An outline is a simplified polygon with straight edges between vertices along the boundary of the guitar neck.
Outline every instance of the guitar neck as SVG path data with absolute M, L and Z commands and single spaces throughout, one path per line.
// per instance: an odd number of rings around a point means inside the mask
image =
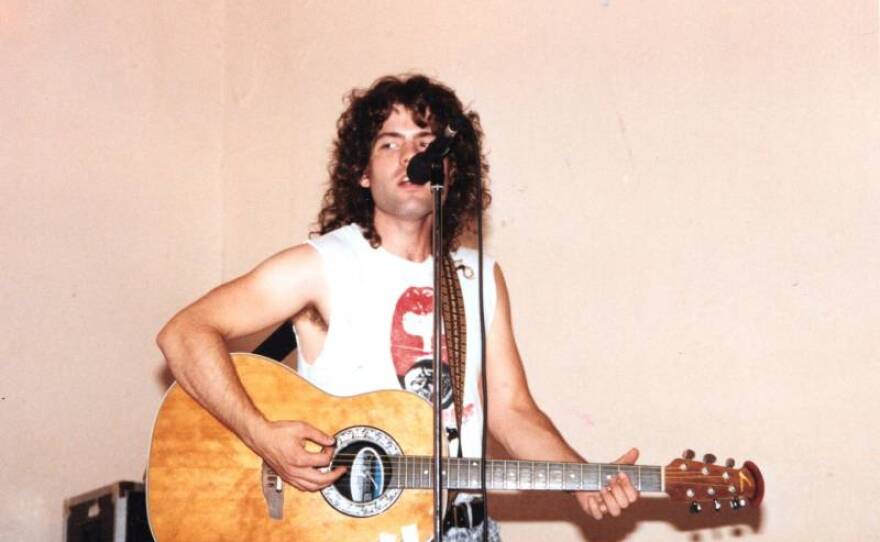
M 597 491 L 607 484 L 608 478 L 622 472 L 627 474 L 635 488 L 643 492 L 664 492 L 663 467 L 655 466 L 511 460 L 486 460 L 486 486 L 488 490 L 538 490 Z M 391 487 L 430 489 L 433 485 L 433 459 L 428 456 L 392 456 L 393 473 L 390 483 Z M 465 458 L 444 458 L 443 463 L 444 484 L 450 490 L 481 489 L 481 460 Z

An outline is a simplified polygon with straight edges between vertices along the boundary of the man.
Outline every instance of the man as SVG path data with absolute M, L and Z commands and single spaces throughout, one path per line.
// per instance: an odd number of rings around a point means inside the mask
M 369 90 L 351 92 L 348 108 L 339 119 L 329 187 L 318 220 L 321 237 L 270 257 L 247 274 L 218 287 L 176 315 L 161 331 L 157 340 L 178 383 L 292 485 L 302 491 L 318 491 L 341 477 L 345 469 L 321 470 L 330 463 L 334 439 L 302 420 L 267 421 L 251 402 L 239 383 L 224 341 L 255 332 L 292 316 L 299 341 L 298 369 L 305 378 L 334 395 L 346 395 L 397 386 L 430 396 L 431 316 L 434 299 L 430 281 L 433 205 L 429 186 L 410 183 L 405 173 L 411 156 L 423 150 L 451 122 L 459 131 L 444 165 L 448 178 L 444 206 L 444 230 L 450 235 L 444 248 L 454 258 L 464 299 L 467 343 L 460 431 L 452 431 L 456 418 L 448 388 L 443 390 L 446 424 L 464 456 L 479 456 L 483 410 L 479 392 L 479 336 L 476 281 L 477 254 L 457 245 L 481 198 L 489 202 L 483 187 L 487 171 L 481 149 L 482 134 L 477 113 L 466 112 L 452 90 L 421 76 L 380 78 Z M 485 276 L 489 425 L 492 434 L 514 458 L 583 462 L 532 399 L 512 332 L 508 294 L 500 267 L 485 259 Z M 574 493 L 582 509 L 593 517 L 616 516 L 639 497 L 629 480 L 623 474 L 598 493 Z M 462 540 L 479 532 L 479 525 L 453 525 Z M 639 454 L 634 448 L 618 459 L 617 463 L 633 463 Z M 306 450 L 307 440 L 324 447 L 319 453 Z M 490 521 L 491 537 L 498 540 L 495 524 Z

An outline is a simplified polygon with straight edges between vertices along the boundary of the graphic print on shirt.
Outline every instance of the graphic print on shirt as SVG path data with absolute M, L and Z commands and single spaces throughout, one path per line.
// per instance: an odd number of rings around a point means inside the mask
M 434 302 L 433 287 L 410 287 L 406 289 L 397 300 L 391 323 L 391 355 L 398 379 L 403 389 L 416 393 L 431 402 L 433 398 L 433 314 Z M 452 384 L 445 343 L 445 336 L 441 342 L 441 405 L 446 409 L 453 403 Z

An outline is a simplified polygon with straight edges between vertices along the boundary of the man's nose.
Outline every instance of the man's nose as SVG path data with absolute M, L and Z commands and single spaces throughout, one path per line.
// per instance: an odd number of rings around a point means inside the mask
M 407 165 L 412 157 L 418 152 L 416 142 L 408 142 L 403 144 L 403 151 L 401 155 L 401 162 L 403 165 Z

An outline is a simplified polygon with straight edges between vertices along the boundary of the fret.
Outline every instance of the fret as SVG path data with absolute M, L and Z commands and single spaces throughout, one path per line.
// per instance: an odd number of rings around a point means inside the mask
M 548 464 L 545 462 L 541 462 L 537 467 L 535 472 L 536 480 L 535 489 L 548 489 L 548 481 L 549 475 Z M 543 465 L 543 470 L 541 466 L 541 465 Z
M 650 466 L 642 466 L 640 470 L 640 490 L 648 492 L 659 492 L 663 490 L 662 483 L 662 467 Z
M 533 462 L 532 465 L 533 469 L 532 478 L 532 489 L 542 489 L 545 485 L 545 479 L 543 474 L 541 470 L 539 462 Z
M 584 466 L 585 474 L 582 480 L 582 489 L 589 491 L 598 491 L 601 485 L 600 478 L 600 466 L 596 464 L 586 464 Z
M 419 487 L 419 475 L 420 465 L 419 467 L 420 460 L 417 456 L 410 459 L 409 474 L 409 487 Z
M 461 458 L 459 461 L 459 488 L 467 488 L 469 483 L 470 463 L 470 459 Z
M 409 460 L 408 456 L 401 456 L 401 460 L 398 464 L 397 475 L 397 487 L 408 487 L 408 466 Z
M 520 469 L 520 488 L 525 489 L 533 489 L 533 480 L 532 473 L 533 475 L 534 462 L 530 462 L 522 461 Z
M 470 470 L 471 488 L 480 488 L 482 483 L 481 476 L 482 478 L 482 468 L 481 461 L 475 460 L 471 460 L 469 463 L 471 466 Z M 488 487 L 488 480 L 487 485 Z
M 605 470 L 604 485 L 609 485 L 613 481 L 615 476 L 620 473 L 619 466 L 620 465 L 612 464 L 605 465 Z
M 565 463 L 562 466 L 562 488 L 566 490 L 574 490 L 579 489 L 580 485 L 579 464 Z
M 414 488 L 421 488 L 421 466 L 422 458 L 420 457 L 413 458 L 411 469 L 412 469 L 410 479 L 410 486 Z
M 634 487 L 639 491 L 639 467 L 632 465 L 620 465 L 620 470 L 627 475 Z
M 549 481 L 549 487 L 552 489 L 563 489 L 563 478 L 564 474 L 562 465 L 558 463 L 551 463 L 547 465 L 550 472 Z
M 504 489 L 505 471 L 504 473 L 505 467 L 503 460 L 499 460 L 494 462 L 493 474 L 492 479 L 492 489 Z
M 420 462 L 420 477 L 421 481 L 420 488 L 432 488 L 431 477 L 432 468 L 431 467 L 431 457 L 424 457 Z
M 514 461 L 505 461 L 505 489 L 517 489 L 518 475 L 517 471 L 509 468 L 510 463 L 513 463 L 515 467 L 518 462 Z

